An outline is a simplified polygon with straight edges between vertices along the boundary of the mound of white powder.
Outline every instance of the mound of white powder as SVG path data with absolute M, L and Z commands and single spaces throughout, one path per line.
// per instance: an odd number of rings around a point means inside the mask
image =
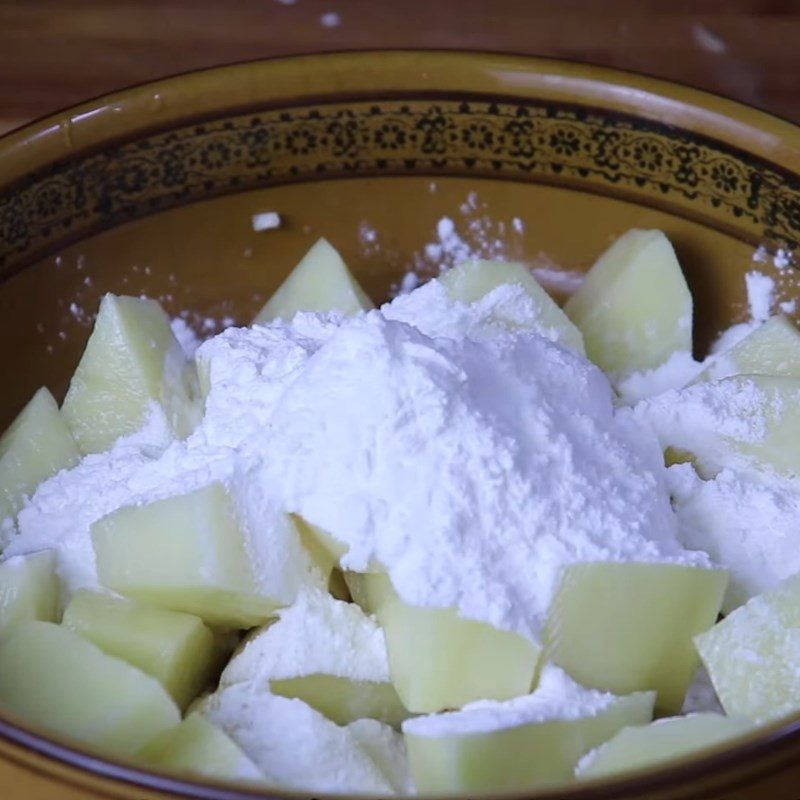
M 20 532 L 8 554 L 54 547 L 69 591 L 96 583 L 89 531 L 92 522 L 122 505 L 143 503 L 221 480 L 229 486 L 247 533 L 248 545 L 263 584 L 288 603 L 313 578 L 283 512 L 295 512 L 349 546 L 341 566 L 358 572 L 377 562 L 385 567 L 402 599 L 415 605 L 457 607 L 461 614 L 536 639 L 564 565 L 581 561 L 664 561 L 707 564 L 704 555 L 687 553 L 679 546 L 658 440 L 630 417 L 614 412 L 611 385 L 599 369 L 559 343 L 558 332 L 538 327 L 536 309 L 521 287 L 501 287 L 471 307 L 454 302 L 435 281 L 379 310 L 345 319 L 338 315 L 298 314 L 291 322 L 228 330 L 202 345 L 197 354 L 211 384 L 203 422 L 186 442 L 167 442 L 158 430 L 122 441 L 109 453 L 93 456 L 42 485 L 19 519 Z
M 212 386 L 208 413 L 218 413 L 217 400 L 226 406 L 225 417 L 250 434 L 244 448 L 264 459 L 256 473 L 263 492 L 276 494 L 282 509 L 299 514 L 349 546 L 341 566 L 358 572 L 377 562 L 386 567 L 400 596 L 411 604 L 458 608 L 462 614 L 535 639 L 565 564 L 588 560 L 701 561 L 703 557 L 685 554 L 678 544 L 657 440 L 630 420 L 614 415 L 607 378 L 585 359 L 534 331 L 498 324 L 491 298 L 475 311 L 452 301 L 435 281 L 381 310 L 333 324 L 302 313 L 290 324 L 259 330 L 231 329 L 202 347 L 199 356 L 209 364 Z M 281 386 L 259 410 L 260 430 L 250 424 L 254 376 L 275 375 Z M 520 287 L 502 288 L 503 306 L 513 305 L 507 293 L 524 294 Z

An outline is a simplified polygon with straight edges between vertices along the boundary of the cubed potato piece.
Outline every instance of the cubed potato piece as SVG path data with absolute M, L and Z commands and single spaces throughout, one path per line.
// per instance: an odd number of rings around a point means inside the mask
M 777 720 L 800 712 L 800 573 L 782 582 L 777 588 L 753 598 L 706 632 L 695 638 L 695 644 L 726 713 L 761 723 Z
M 727 572 L 669 564 L 597 562 L 576 564 L 567 567 L 548 614 L 544 631 L 545 655 L 583 685 L 623 695 L 642 690 L 657 691 L 656 709 L 666 713 L 676 713 L 681 709 L 687 689 L 699 663 L 692 641 L 695 635 L 710 628 L 716 621 L 727 586 Z
M 101 452 L 110 448 L 119 437 L 136 432 L 145 423 L 151 403 L 161 404 L 172 428 L 179 437 L 188 436 L 200 417 L 196 368 L 187 359 L 170 326 L 169 319 L 155 300 L 107 294 L 102 300 L 94 329 L 70 384 L 62 409 L 65 418 L 81 450 L 85 453 Z
M 359 719 L 346 726 L 349 732 L 377 765 L 396 793 L 407 796 L 416 794 L 411 774 L 403 736 L 388 726 L 373 719 Z
M 300 594 L 293 605 L 278 612 L 278 621 L 252 635 L 224 670 L 220 680 L 221 686 L 250 682 L 279 696 L 300 699 L 336 723 L 345 724 L 361 718 L 375 718 L 394 726 L 409 716 L 391 682 L 384 634 L 376 622 L 354 604 L 338 601 L 319 589 L 310 589 Z
M 271 785 L 308 792 L 339 792 L 384 796 L 393 794 L 392 775 L 384 772 L 381 764 L 371 756 L 372 749 L 362 745 L 362 736 L 354 734 L 350 726 L 338 726 L 298 699 L 278 697 L 251 683 L 238 683 L 221 689 L 206 699 L 200 706 L 203 715 L 228 734 L 257 766 Z M 373 721 L 389 737 L 400 738 L 398 734 L 380 723 Z
M 199 617 L 188 614 L 149 607 L 138 602 L 101 593 L 79 590 L 73 596 L 64 613 L 62 624 L 92 642 L 109 655 L 120 658 L 159 680 L 181 709 L 185 709 L 211 679 L 216 662 L 216 647 L 212 631 L 204 625 Z
M 359 574 L 347 573 L 346 578 L 354 599 L 368 613 L 375 613 L 385 632 L 391 676 L 403 705 L 413 713 L 428 713 L 461 706 L 480 699 L 505 700 L 529 692 L 533 683 L 540 651 L 531 641 L 513 632 L 499 630 L 486 623 L 459 617 L 455 610 L 412 606 L 399 600 L 386 573 Z
M 590 691 L 573 684 L 564 700 L 564 681 L 568 680 L 560 671 L 548 666 L 543 671 L 540 687 L 532 694 L 503 703 L 485 702 L 473 703 L 460 711 L 406 720 L 403 727 L 412 775 L 419 794 L 490 794 L 525 791 L 571 782 L 578 759 L 628 725 L 645 724 L 652 719 L 653 693 L 641 693 L 621 698 Z
M 564 311 L 582 333 L 589 358 L 606 371 L 620 375 L 653 369 L 664 363 L 676 352 L 692 352 L 692 298 L 671 243 L 662 231 L 633 229 L 623 235 L 601 255 L 586 275 L 586 279 L 565 304 Z
M 228 736 L 199 713 L 192 713 L 176 726 L 160 733 L 144 746 L 138 757 L 149 766 L 156 769 L 218 779 L 264 783 L 264 775 Z
M 729 350 L 712 359 L 709 365 L 698 377 L 697 381 L 717 380 L 735 375 L 755 374 L 796 378 L 800 379 L 800 334 L 791 321 L 782 316 L 776 315 L 767 320 Z
M 333 570 L 337 567 L 342 556 L 346 554 L 348 546 L 342 543 L 320 528 L 307 522 L 301 516 L 293 515 L 293 519 L 302 543 L 314 562 L 322 572 L 326 580 L 330 580 Z
M 522 263 L 484 260 L 471 260 L 462 263 L 441 275 L 439 279 L 453 299 L 468 304 L 474 303 L 499 286 L 506 284 L 518 284 L 524 288 L 533 301 L 538 313 L 538 319 L 542 327 L 555 330 L 560 341 L 581 353 L 585 352 L 582 334 L 536 280 L 530 271 Z
M 298 311 L 317 312 L 339 311 L 346 316 L 359 311 L 373 309 L 374 305 L 353 276 L 337 250 L 325 238 L 319 238 L 254 318 L 254 324 L 266 324 L 277 319 L 291 320 Z
M 7 518 L 15 517 L 22 507 L 26 498 L 32 495 L 39 484 L 60 471 L 74 466 L 80 458 L 78 448 L 51 393 L 44 387 L 38 390 L 0 438 L 0 524 Z
M 643 401 L 634 408 L 634 416 L 653 429 L 662 445 L 691 453 L 698 471 L 705 478 L 712 477 L 725 467 L 736 469 L 768 468 L 790 477 L 800 475 L 800 449 L 795 444 L 800 438 L 800 379 L 761 375 L 742 375 L 711 382 L 702 382 Z
M 800 517 L 800 485 L 795 479 L 783 479 L 768 473 L 757 475 L 751 471 L 724 470 L 712 480 L 704 480 L 688 465 L 671 470 L 670 478 L 673 507 L 677 516 L 680 541 L 688 550 L 707 552 L 712 562 L 728 570 L 730 578 L 722 610 L 725 616 L 752 598 L 777 586 L 781 581 L 800 571 L 800 548 L 797 541 L 797 522 Z
M 362 608 L 365 613 L 372 615 L 376 614 L 377 610 L 388 600 L 396 597 L 395 593 L 388 575 L 382 571 L 363 573 L 344 571 L 344 578 L 353 601 Z
M 582 779 L 591 779 L 662 766 L 674 760 L 705 755 L 710 749 L 714 749 L 752 731 L 755 727 L 747 720 L 711 713 L 703 713 L 680 717 L 661 719 L 646 726 L 625 727 L 611 739 L 581 761 L 576 774 Z
M 281 603 L 260 591 L 248 556 L 243 533 L 238 523 L 228 494 L 221 484 L 216 483 L 190 493 L 165 499 L 142 506 L 122 508 L 94 523 L 91 532 L 96 558 L 99 579 L 104 586 L 120 594 L 164 608 L 196 615 L 211 625 L 246 629 L 264 623 Z
M 181 718 L 178 708 L 158 681 L 123 661 L 104 654 L 101 650 L 72 631 L 51 623 L 35 621 L 22 623 L 14 627 L 8 636 L 0 640 L 0 708 L 19 717 L 24 722 L 77 740 L 109 754 L 132 757 L 155 735 L 177 724 Z
M 21 622 L 36 620 L 50 622 L 57 621 L 59 609 L 59 584 L 55 567 L 55 556 L 53 551 L 42 551 L 28 555 L 11 557 L 0 564 L 0 636 L 6 634 L 12 626 Z
M 271 680 L 270 685 L 273 694 L 289 698 L 298 698 L 337 724 L 345 725 L 360 719 L 374 719 L 396 727 L 409 716 L 392 682 L 358 681 L 333 675 L 312 674 L 301 677 Z

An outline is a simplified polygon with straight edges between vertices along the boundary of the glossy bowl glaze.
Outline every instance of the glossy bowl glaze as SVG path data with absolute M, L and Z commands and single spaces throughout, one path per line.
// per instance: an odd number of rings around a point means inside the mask
M 613 238 L 632 226 L 664 228 L 675 244 L 697 302 L 695 340 L 700 353 L 716 333 L 746 315 L 744 280 L 757 246 L 794 251 L 800 239 L 800 128 L 722 98 L 635 75 L 561 62 L 470 53 L 380 52 L 302 57 L 224 67 L 128 89 L 45 119 L 0 140 L 0 373 L 6 376 L 0 398 L 1 428 L 41 383 L 62 394 L 90 331 L 93 313 L 103 292 L 144 293 L 161 298 L 170 314 L 189 309 L 188 321 L 208 332 L 232 320 L 245 324 L 318 235 L 335 243 L 375 301 L 384 299 L 411 264 L 433 270 L 438 220 L 447 216 L 472 250 L 491 252 L 501 241 L 504 256 L 584 271 Z M 733 749 L 621 781 L 588 784 L 535 795 L 543 800 L 645 800 L 797 800 L 800 781 L 800 724 L 793 723 L 769 729 Z M 240 788 L 175 780 L 73 749 L 66 743 L 0 718 L 0 793 L 5 800 L 59 798 L 265 797 Z M 782 299 L 799 289 L 794 269 L 778 270 L 769 257 L 756 268 L 775 277 Z M 254 212 L 279 211 L 281 229 L 255 234 L 250 221 Z

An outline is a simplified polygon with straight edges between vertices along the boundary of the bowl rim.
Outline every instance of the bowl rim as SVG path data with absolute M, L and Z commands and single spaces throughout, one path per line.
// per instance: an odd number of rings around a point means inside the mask
M 397 93 L 397 86 L 387 90 L 386 78 L 391 70 L 408 82 L 408 88 L 418 94 L 456 92 L 524 96 L 536 89 L 538 97 L 568 98 L 574 104 L 613 110 L 680 127 L 739 148 L 750 155 L 800 174 L 800 126 L 782 117 L 707 90 L 637 72 L 562 59 L 493 51 L 397 48 L 333 50 L 238 61 L 222 65 L 188 70 L 154 80 L 132 84 L 40 117 L 0 135 L 0 188 L 8 187 L 38 168 L 91 152 L 95 147 L 154 133 L 180 122 L 187 123 L 300 100 L 317 100 L 332 93 L 346 100 L 356 96 L 368 99 L 371 94 L 387 97 Z M 309 93 L 309 76 L 327 72 L 328 90 Z M 181 105 L 202 98 L 203 108 L 215 108 L 195 116 L 181 110 Z M 227 87 L 238 83 L 236 92 L 221 90 L 220 86 L 208 87 L 215 77 Z M 258 86 L 260 78 L 282 78 L 268 87 Z M 470 88 L 466 76 L 481 79 L 481 89 Z M 336 77 L 349 79 L 349 85 L 331 85 Z M 530 83 L 527 87 L 519 83 L 520 75 Z M 659 113 L 653 113 L 647 103 L 654 104 Z M 514 81 L 516 93 L 508 89 Z
M 676 125 L 732 145 L 795 174 L 800 174 L 800 126 L 776 115 L 709 91 L 636 72 L 561 59 L 537 57 L 507 52 L 400 48 L 376 50 L 338 50 L 262 58 L 191 70 L 106 93 L 39 118 L 0 136 L 0 187 L 13 185 L 32 171 L 89 152 L 102 145 L 134 138 L 182 123 L 295 101 L 392 95 L 387 78 L 403 76 L 403 88 L 420 93 L 466 93 L 470 76 L 483 75 L 482 92 L 523 96 L 534 91 L 580 105 L 597 106 Z M 697 796 L 689 787 L 701 780 L 718 779 L 715 791 L 727 791 L 796 761 L 795 751 L 800 747 L 800 718 L 764 726 L 734 745 L 619 778 L 608 777 L 546 790 L 507 793 L 508 797 L 538 800 L 601 800 L 612 795 L 618 800 L 685 788 L 688 796 Z M 14 758 L 13 751 L 41 756 L 49 762 L 73 768 L 88 777 L 111 779 L 116 784 L 188 797 L 245 800 L 269 798 L 308 798 L 312 793 L 266 788 L 262 791 L 231 782 L 199 781 L 160 773 L 80 747 L 46 731 L 15 721 L 13 715 L 0 714 L 0 757 Z M 309 92 L 311 75 L 325 75 L 326 90 Z M 208 110 L 198 116 L 188 115 L 182 105 L 188 99 Z M 345 75 L 354 80 L 345 88 L 334 84 Z M 313 792 L 314 797 L 359 796 Z M 263 85 L 263 77 L 284 79 Z M 655 101 L 656 113 L 642 104 Z M 223 91 L 233 84 L 240 84 L 235 92 Z M 511 93 L 507 81 L 518 78 Z M 436 82 L 447 77 L 445 89 Z M 761 769 L 745 770 L 761 762 Z M 735 767 L 742 779 L 734 781 Z

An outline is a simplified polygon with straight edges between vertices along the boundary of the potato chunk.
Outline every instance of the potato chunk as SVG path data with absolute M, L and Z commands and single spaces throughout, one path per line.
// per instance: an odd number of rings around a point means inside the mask
M 559 341 L 581 353 L 585 352 L 582 334 L 541 286 L 528 269 L 521 263 L 481 260 L 471 260 L 460 264 L 441 275 L 439 279 L 453 299 L 469 305 L 503 284 L 520 284 L 532 299 L 538 313 L 538 320 L 543 328 L 556 330 Z
M 220 729 L 216 727 L 199 713 L 192 713 L 179 724 L 160 733 L 140 751 L 139 758 L 152 767 L 170 771 L 214 778 L 220 780 L 232 780 L 264 783 L 264 775 L 232 740 Z
M 556 678 L 561 671 L 546 666 L 539 689 L 532 694 L 503 703 L 487 702 L 473 703 L 460 711 L 407 720 L 403 727 L 413 779 L 420 795 L 435 794 L 518 792 L 571 782 L 578 759 L 628 725 L 643 724 L 652 719 L 653 693 L 616 697 L 586 690 L 573 684 L 566 700 L 562 699 L 565 676 Z M 570 703 L 569 709 L 554 707 L 559 703 Z
M 459 617 L 455 610 L 412 606 L 400 601 L 387 575 L 379 573 L 359 576 L 349 573 L 347 577 L 354 599 L 361 602 L 369 613 L 375 613 L 385 633 L 392 679 L 404 706 L 413 713 L 427 713 L 460 706 L 479 699 L 504 700 L 530 692 L 539 658 L 539 649 L 531 641 L 513 632 L 499 630 L 486 623 Z
M 55 557 L 53 551 L 43 551 L 28 555 L 11 557 L 0 564 L 0 635 L 4 635 L 16 623 L 35 620 L 53 622 L 57 620 L 59 608 L 59 584 L 55 569 Z
M 564 309 L 567 315 L 582 332 L 588 356 L 605 371 L 621 375 L 654 369 L 664 363 L 676 352 L 692 352 L 692 298 L 671 243 L 662 231 L 633 229 L 623 235 L 601 255 L 589 271 L 584 282 L 566 303 Z
M 656 708 L 674 714 L 679 711 L 698 663 L 692 640 L 695 635 L 710 628 L 716 621 L 728 582 L 726 572 L 669 564 L 629 563 L 584 563 L 567 566 L 547 618 L 544 635 L 546 657 L 563 668 L 582 685 L 622 694 L 643 690 L 657 690 Z
M 16 625 L 9 635 L 0 641 L 0 708 L 18 716 L 23 721 L 75 739 L 110 754 L 133 756 L 151 737 L 179 723 L 180 717 L 178 709 L 158 681 L 123 661 L 104 654 L 100 649 L 68 629 L 50 623 L 35 621 Z
M 185 708 L 199 694 L 211 677 L 217 658 L 214 636 L 198 616 L 148 607 L 137 602 L 100 593 L 81 590 L 74 594 L 64 613 L 62 624 L 95 644 L 108 654 L 124 660 L 160 681 L 181 708 Z
M 754 374 L 800 378 L 800 333 L 791 322 L 781 315 L 772 317 L 750 333 L 728 351 L 712 359 L 708 367 L 698 376 L 697 381 L 716 380 L 735 375 Z
M 256 324 L 266 324 L 279 318 L 289 321 L 298 311 L 319 312 L 339 311 L 346 316 L 358 311 L 373 309 L 374 305 L 353 276 L 337 250 L 325 238 L 320 238 L 310 249 L 252 321 Z
M 753 724 L 745 720 L 711 713 L 703 713 L 680 717 L 661 719 L 649 725 L 627 727 L 584 759 L 579 766 L 577 773 L 581 779 L 597 778 L 615 774 L 666 765 L 667 762 L 691 756 L 703 755 L 705 751 L 724 744 L 753 730 Z
M 338 601 L 319 588 L 303 592 L 293 605 L 278 612 L 278 621 L 251 635 L 223 672 L 220 686 L 249 683 L 280 696 L 300 699 L 338 724 L 346 724 L 361 718 L 374 718 L 395 726 L 409 716 L 391 682 L 384 634 L 375 621 L 354 604 Z
M 777 720 L 800 711 L 800 574 L 784 581 L 776 588 L 752 599 L 709 630 L 696 637 L 695 643 L 726 713 L 761 723 Z
M 195 366 L 187 361 L 183 350 L 173 333 L 167 316 L 155 300 L 107 294 L 102 300 L 94 329 L 71 382 L 63 407 L 63 414 L 83 453 L 101 452 L 110 448 L 119 437 L 134 433 L 145 423 L 151 403 L 159 403 L 163 408 L 167 419 L 177 436 L 182 437 L 191 432 L 199 418 L 197 376 Z
M 74 466 L 81 457 L 77 446 L 50 392 L 45 388 L 40 388 L 0 438 L 0 524 L 6 519 L 15 517 L 22 507 L 26 497 L 32 495 L 39 484 L 61 470 Z M 4 546 L 0 532 L 0 549 Z
M 247 552 L 243 533 L 239 526 L 228 494 L 221 484 L 216 483 L 190 493 L 165 499 L 142 506 L 122 508 L 92 524 L 92 537 L 100 580 L 103 585 L 123 595 L 164 608 L 197 615 L 209 624 L 226 627 L 245 628 L 264 623 L 280 604 L 259 589 Z
M 712 382 L 702 382 L 643 401 L 635 407 L 634 413 L 640 421 L 652 427 L 663 447 L 690 453 L 702 477 L 712 477 L 725 467 L 734 469 L 769 468 L 788 476 L 800 476 L 800 449 L 794 445 L 800 438 L 800 379 L 761 375 L 739 375 Z

